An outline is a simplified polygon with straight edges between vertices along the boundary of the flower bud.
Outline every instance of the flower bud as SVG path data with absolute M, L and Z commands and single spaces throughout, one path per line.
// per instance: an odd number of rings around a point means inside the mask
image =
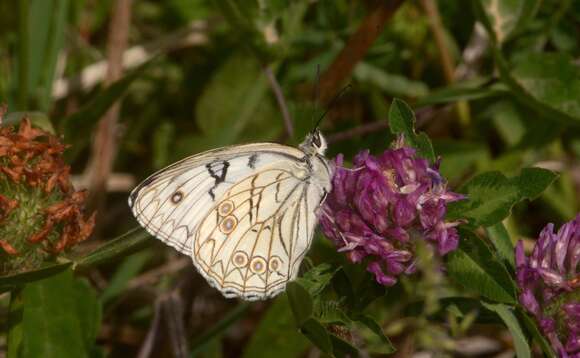
M 44 262 L 55 258 L 57 254 L 66 250 L 75 244 L 88 238 L 94 226 L 94 215 L 87 219 L 83 214 L 83 205 L 86 193 L 82 191 L 74 191 L 69 178 L 70 167 L 65 164 L 62 155 L 65 147 L 54 135 L 33 127 L 28 119 L 24 119 L 17 130 L 11 126 L 0 127 L 0 274 L 9 274 L 27 271 L 37 268 Z

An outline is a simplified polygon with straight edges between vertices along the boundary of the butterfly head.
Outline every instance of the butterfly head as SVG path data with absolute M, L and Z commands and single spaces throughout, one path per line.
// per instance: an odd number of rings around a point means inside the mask
M 307 135 L 304 141 L 300 144 L 300 148 L 306 153 L 310 155 L 314 155 L 318 154 L 323 156 L 327 148 L 327 143 L 325 139 L 318 129 L 315 129 Z

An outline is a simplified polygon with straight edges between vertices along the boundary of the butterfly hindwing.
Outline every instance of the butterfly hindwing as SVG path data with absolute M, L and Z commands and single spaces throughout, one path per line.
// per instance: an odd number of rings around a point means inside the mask
M 192 255 L 194 261 L 209 282 L 221 290 L 226 297 L 239 296 L 249 300 L 270 297 L 284 289 L 287 282 L 295 278 L 301 261 L 311 242 L 316 218 L 316 212 L 307 208 L 308 194 L 320 197 L 319 189 L 301 178 L 295 177 L 289 170 L 269 169 L 254 174 L 231 187 L 221 200 L 200 224 L 195 237 Z

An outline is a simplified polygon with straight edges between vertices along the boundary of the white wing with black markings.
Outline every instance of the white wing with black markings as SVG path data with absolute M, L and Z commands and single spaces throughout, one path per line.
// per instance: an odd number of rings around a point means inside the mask
M 213 150 L 184 159 L 150 176 L 131 193 L 128 203 L 138 221 L 149 233 L 185 254 L 191 255 L 195 266 L 211 285 L 217 288 L 227 297 L 237 296 L 249 300 L 262 299 L 274 296 L 285 288 L 287 282 L 295 278 L 302 260 L 310 246 L 317 221 L 318 209 L 331 187 L 332 168 L 322 155 L 273 143 L 260 143 Z

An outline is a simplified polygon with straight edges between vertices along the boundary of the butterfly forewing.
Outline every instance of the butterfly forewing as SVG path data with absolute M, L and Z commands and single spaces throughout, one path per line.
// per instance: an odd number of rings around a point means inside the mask
M 330 187 L 330 171 L 321 174 L 312 172 L 312 164 L 302 151 L 289 147 L 268 143 L 232 147 L 211 151 L 185 159 L 153 175 L 136 188 L 130 197 L 129 203 L 138 221 L 153 235 L 182 252 L 191 255 L 195 265 L 204 277 L 227 297 L 238 296 L 250 300 L 270 297 L 283 290 L 287 282 L 295 278 L 301 261 L 310 245 L 317 219 L 316 209 Z

